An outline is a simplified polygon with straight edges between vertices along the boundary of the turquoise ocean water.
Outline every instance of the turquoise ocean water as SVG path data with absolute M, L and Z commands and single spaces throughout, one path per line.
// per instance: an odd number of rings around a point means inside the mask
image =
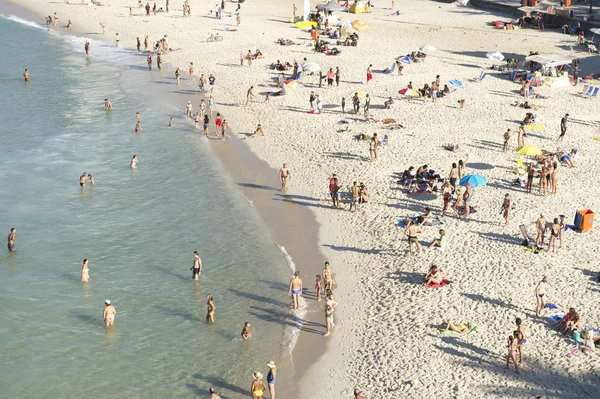
M 67 398 L 100 397 L 188 398 L 207 397 L 207 388 L 213 383 L 225 398 L 246 397 L 253 370 L 266 371 L 266 361 L 286 362 L 288 354 L 286 323 L 280 322 L 290 310 L 285 288 L 291 268 L 269 237 L 268 231 L 211 150 L 212 143 L 184 119 L 175 99 L 189 95 L 196 107 L 200 97 L 175 88 L 169 72 L 146 72 L 143 56 L 94 41 L 92 58 L 84 56 L 82 39 L 49 35 L 43 28 L 0 17 L 0 31 L 4 47 L 0 81 L 2 100 L 0 130 L 0 234 L 8 234 L 10 227 L 17 227 L 17 254 L 8 254 L 4 242 L 0 256 L 0 398 Z M 114 329 L 105 330 L 102 319 L 103 300 L 111 298 L 118 312 Z M 192 251 L 200 252 L 204 265 L 201 282 L 191 281 Z M 210 326 L 205 323 L 207 293 L 215 295 L 217 325 Z M 244 321 L 252 322 L 257 332 L 250 342 L 239 342 Z M 91 281 L 86 286 L 79 281 L 82 259 L 89 259 Z M 80 189 L 77 179 L 84 171 L 93 175 L 97 184 Z M 108 114 L 102 107 L 105 96 L 112 101 L 115 110 Z M 134 134 L 137 111 L 141 113 L 142 131 Z M 26 67 L 31 71 L 31 83 L 25 84 L 21 76 Z M 128 165 L 133 154 L 140 158 L 137 171 Z M 175 128 L 167 128 L 169 117 L 175 117 Z

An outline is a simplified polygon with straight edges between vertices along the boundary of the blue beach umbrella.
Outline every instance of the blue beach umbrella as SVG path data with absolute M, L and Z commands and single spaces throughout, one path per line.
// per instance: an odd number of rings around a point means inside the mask
M 411 64 L 411 60 L 407 57 L 404 57 L 400 59 L 400 62 L 406 64 Z
M 467 175 L 460 180 L 460 185 L 463 186 L 469 183 L 471 187 L 486 186 L 487 182 L 485 178 L 479 175 L 473 174 L 469 174 L 471 175 Z
M 457 80 L 451 80 L 448 82 L 452 85 L 462 89 L 463 87 L 464 89 L 464 85 L 461 81 Z

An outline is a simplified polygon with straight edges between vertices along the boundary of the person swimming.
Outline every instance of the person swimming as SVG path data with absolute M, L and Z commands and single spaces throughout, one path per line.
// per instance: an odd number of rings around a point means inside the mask
M 254 332 L 254 329 L 249 322 L 245 322 L 244 328 L 243 329 L 241 333 L 241 337 L 242 337 L 244 341 L 250 338 Z

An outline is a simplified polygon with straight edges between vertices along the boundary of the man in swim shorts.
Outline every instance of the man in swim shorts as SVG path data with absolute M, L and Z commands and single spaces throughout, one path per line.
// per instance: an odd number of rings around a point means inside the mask
M 286 191 L 286 186 L 290 173 L 288 167 L 287 169 L 287 164 L 284 163 L 282 168 L 279 171 L 279 176 L 282 184 L 281 191 L 284 192 Z
M 412 249 L 415 244 L 417 248 L 421 252 L 421 246 L 418 240 L 418 239 L 417 235 L 423 232 L 418 228 L 418 226 L 411 221 L 409 220 L 404 234 L 408 236 L 409 246 L 409 250 L 411 257 L 413 253 Z
M 10 252 L 14 252 L 16 253 L 17 251 L 14 245 L 14 243 L 16 239 L 16 228 L 11 228 L 10 232 L 8 236 L 8 251 Z
M 352 188 L 351 187 L 352 193 L 352 198 L 349 210 L 351 212 L 354 206 L 354 211 L 358 210 L 359 204 L 359 198 L 360 188 L 357 183 L 358 182 L 354 182 Z
M 325 291 L 330 290 L 332 290 L 332 286 L 334 283 L 333 274 L 332 270 L 328 261 L 326 261 L 325 264 L 324 268 L 322 271 L 322 276 L 324 284 L 324 289 Z
M 197 251 L 194 251 L 193 260 L 193 265 L 191 269 L 189 269 L 193 271 L 193 280 L 198 280 L 201 273 L 202 268 L 202 264 L 201 259 Z
M 535 291 L 536 301 L 536 315 L 539 316 L 545 305 L 545 294 L 546 286 L 548 282 L 548 280 L 546 276 L 543 277 L 543 278 L 538 284 Z
M 30 79 L 30 78 L 29 74 L 28 69 L 25 69 L 24 73 L 23 74 L 25 83 L 26 81 L 27 83 Z
M 299 298 L 302 294 L 302 281 L 299 277 L 299 271 L 295 271 L 294 276 L 290 281 L 288 295 L 293 297 L 293 303 L 294 309 L 298 309 L 299 305 Z
M 545 233 L 547 225 L 547 221 L 544 215 L 545 214 L 540 214 L 540 216 L 536 222 L 537 235 L 535 241 L 537 246 L 543 246 L 545 238 Z
M 567 129 L 567 123 L 569 115 L 568 112 L 561 120 L 560 125 L 561 133 L 557 141 L 562 141 L 566 133 Z
M 116 309 L 115 308 L 112 304 L 110 300 L 107 299 L 105 302 L 105 306 L 103 314 L 103 316 L 105 323 L 105 327 L 109 327 L 113 325 L 115 320 L 116 313 Z

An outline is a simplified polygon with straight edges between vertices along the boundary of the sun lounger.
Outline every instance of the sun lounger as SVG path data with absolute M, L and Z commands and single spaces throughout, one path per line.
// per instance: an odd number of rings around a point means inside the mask
M 586 84 L 585 86 L 584 84 L 582 91 L 577 94 L 583 95 L 583 94 L 588 92 L 590 86 Z

